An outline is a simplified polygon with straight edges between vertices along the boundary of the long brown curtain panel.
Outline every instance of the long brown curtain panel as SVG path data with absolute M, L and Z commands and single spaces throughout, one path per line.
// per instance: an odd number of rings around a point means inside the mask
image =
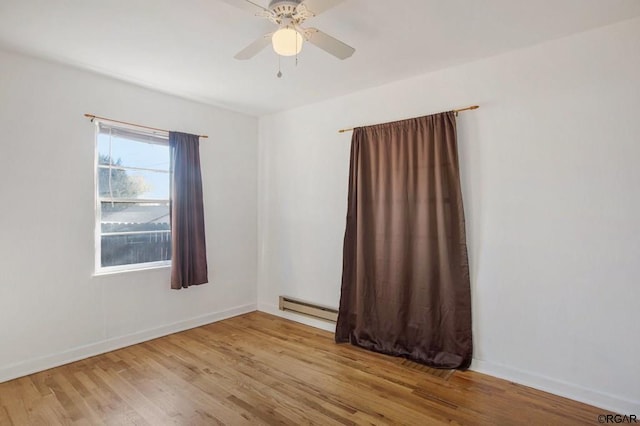
M 199 149 L 199 136 L 176 132 L 169 132 L 169 139 L 172 175 L 171 213 L 172 253 L 171 288 L 176 289 L 187 288 L 192 285 L 208 283 L 208 269 L 207 265 L 202 184 Z
M 437 368 L 468 368 L 472 358 L 471 300 L 468 260 L 457 148 L 455 113 L 449 112 L 414 119 L 355 129 L 352 140 L 350 166 L 347 222 L 344 240 L 342 286 L 338 321 L 335 338 L 338 343 L 346 342 L 381 353 L 404 357 Z

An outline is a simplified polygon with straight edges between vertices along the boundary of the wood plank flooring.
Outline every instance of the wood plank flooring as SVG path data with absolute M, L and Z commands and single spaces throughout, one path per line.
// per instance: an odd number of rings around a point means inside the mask
M 443 424 L 496 425 L 551 425 L 598 424 L 596 417 L 606 411 L 495 378 L 472 372 L 455 372 L 447 381 L 403 364 L 403 360 L 369 352 L 347 345 L 334 345 L 332 334 L 266 314 L 256 312 L 126 348 L 8 382 L 0 384 L 0 425 L 210 425 L 307 424 L 330 425 L 420 425 Z

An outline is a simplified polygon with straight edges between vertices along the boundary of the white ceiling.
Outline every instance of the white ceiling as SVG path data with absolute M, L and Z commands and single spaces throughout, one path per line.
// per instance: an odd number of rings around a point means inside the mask
M 305 45 L 296 68 L 292 58 L 282 58 L 283 79 L 277 79 L 278 58 L 269 47 L 250 61 L 233 60 L 234 54 L 261 35 L 274 29 L 272 24 L 218 0 L 0 0 L 0 43 L 5 47 L 95 71 L 165 92 L 255 115 L 260 115 L 322 100 L 496 54 L 589 29 L 640 16 L 640 0 L 348 0 L 307 22 L 357 48 L 353 58 L 341 61 L 310 45 Z M 266 6 L 269 0 L 253 0 Z

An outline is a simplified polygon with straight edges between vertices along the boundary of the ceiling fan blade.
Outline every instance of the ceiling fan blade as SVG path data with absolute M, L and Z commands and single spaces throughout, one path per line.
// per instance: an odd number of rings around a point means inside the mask
M 315 28 L 310 28 L 305 30 L 307 41 L 325 51 L 342 60 L 346 59 L 352 56 L 355 51 L 354 48 L 327 34 Z
M 302 4 L 304 4 L 306 8 L 316 16 L 331 8 L 332 8 L 345 1 L 346 0 L 304 0 Z
M 265 12 L 268 12 L 268 10 L 262 6 L 252 1 L 248 0 L 219 0 L 228 4 L 247 11 L 254 14 Z
M 235 59 L 242 60 L 246 60 L 250 59 L 256 55 L 271 43 L 272 33 L 263 36 L 258 39 L 249 45 L 234 56 Z

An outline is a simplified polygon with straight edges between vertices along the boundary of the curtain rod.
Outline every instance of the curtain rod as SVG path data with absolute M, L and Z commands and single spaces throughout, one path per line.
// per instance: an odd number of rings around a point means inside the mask
M 469 106 L 469 107 L 453 110 L 453 112 L 457 114 L 456 115 L 460 112 L 479 109 L 478 108 L 480 107 L 478 105 Z M 343 133 L 347 132 L 352 131 L 355 129 L 353 128 L 346 128 L 348 129 L 343 129 L 339 130 L 339 133 Z
M 84 116 L 92 120 L 96 119 L 116 123 L 123 124 L 136 127 L 152 130 L 168 133 L 170 132 L 168 130 L 151 127 L 123 121 L 102 117 L 91 114 L 84 114 Z M 199 135 L 200 138 L 208 138 L 208 135 Z

